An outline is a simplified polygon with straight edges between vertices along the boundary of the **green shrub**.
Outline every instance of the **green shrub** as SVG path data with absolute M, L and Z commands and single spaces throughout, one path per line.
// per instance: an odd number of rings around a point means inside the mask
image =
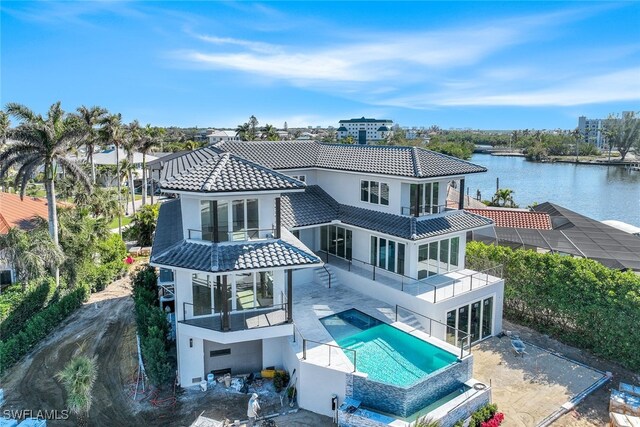
M 276 370 L 274 377 L 273 383 L 276 391 L 278 393 L 288 385 L 290 378 L 289 373 L 286 371 L 280 371 Z
M 4 373 L 8 368 L 14 364 L 21 358 L 40 341 L 45 337 L 62 321 L 83 304 L 86 300 L 89 294 L 88 288 L 84 285 L 80 285 L 65 295 L 61 297 L 59 301 L 51 304 L 31 317 L 24 325 L 21 330 L 5 341 L 0 341 L 0 374 Z
M 135 300 L 142 299 L 148 306 L 158 306 L 159 302 L 157 286 L 157 274 L 154 267 L 148 266 L 137 271 L 133 278 L 133 288 L 132 295 Z
M 122 263 L 124 259 L 127 255 L 126 247 L 124 242 L 118 234 L 111 234 L 108 238 L 101 242 L 98 246 L 100 253 L 100 257 L 102 262 L 106 264 L 116 262 Z
M 0 322 L 0 337 L 5 339 L 10 337 L 20 331 L 28 320 L 35 314 L 43 309 L 49 302 L 56 290 L 55 281 L 53 278 L 47 278 L 36 285 L 30 286 L 18 297 L 11 296 L 13 307 L 6 310 L 7 316 Z M 19 295 L 15 292 L 14 295 Z
M 493 404 L 487 404 L 472 414 L 471 421 L 468 427 L 480 427 L 482 423 L 492 418 L 497 411 L 497 405 Z
M 170 380 L 172 372 L 171 365 L 168 360 L 168 355 L 166 349 L 166 333 L 156 326 L 152 326 L 148 329 L 146 337 L 141 344 L 145 367 L 146 372 L 152 384 L 159 386 L 166 383 Z
M 477 242 L 469 242 L 467 246 L 467 267 L 481 271 L 489 264 L 499 263 L 504 265 L 505 290 L 504 295 L 504 313 L 506 318 L 525 324 L 541 332 L 549 334 L 568 344 L 590 351 L 597 355 L 613 360 L 634 371 L 640 370 L 640 353 L 637 348 L 640 341 L 640 328 L 636 327 L 640 320 L 640 277 L 631 272 L 626 272 L 610 269 L 593 260 L 550 254 L 542 254 L 526 250 L 513 250 L 507 247 L 487 245 Z

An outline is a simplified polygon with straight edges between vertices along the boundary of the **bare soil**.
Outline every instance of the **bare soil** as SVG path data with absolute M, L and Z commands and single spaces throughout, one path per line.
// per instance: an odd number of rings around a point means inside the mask
M 205 393 L 195 389 L 175 390 L 171 387 L 159 391 L 150 389 L 133 399 L 133 392 L 137 367 L 136 328 L 129 276 L 111 283 L 104 291 L 93 294 L 85 305 L 73 314 L 17 364 L 7 372 L 0 382 L 0 387 L 4 388 L 5 400 L 2 410 L 31 410 L 34 414 L 40 411 L 61 411 L 65 409 L 65 390 L 54 376 L 79 350 L 89 356 L 96 356 L 98 364 L 98 377 L 93 390 L 93 399 L 88 419 L 88 426 L 188 426 L 201 414 L 219 420 L 228 420 L 246 419 L 246 406 L 250 396 L 217 386 Z M 283 411 L 278 395 L 272 390 L 272 383 L 267 383 L 261 389 L 249 390 L 259 392 L 263 416 Z M 72 414 L 66 419 L 49 419 L 47 426 L 76 426 L 79 420 Z M 291 409 L 286 404 L 284 410 Z
M 588 396 L 574 409 L 557 420 L 553 425 L 563 427 L 569 426 L 584 427 L 601 426 L 608 425 L 609 419 L 609 401 L 611 389 L 617 389 L 620 382 L 635 384 L 640 384 L 640 373 L 629 370 L 613 362 L 595 356 L 585 351 L 562 343 L 546 335 L 541 334 L 529 328 L 503 320 L 503 330 L 517 330 L 524 340 L 538 346 L 558 353 L 563 356 L 604 372 L 611 372 L 613 376 L 612 380 Z

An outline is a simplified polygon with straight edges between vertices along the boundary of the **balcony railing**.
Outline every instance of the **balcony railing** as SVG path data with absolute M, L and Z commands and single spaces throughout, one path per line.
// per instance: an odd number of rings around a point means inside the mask
M 217 231 L 218 242 L 235 241 L 262 240 L 273 239 L 276 235 L 275 228 L 257 229 L 259 228 L 252 228 L 234 231 Z M 215 241 L 215 234 L 216 232 L 213 227 L 207 227 L 203 229 L 188 229 L 188 238 L 194 240 Z
M 502 281 L 503 265 L 496 265 L 481 271 L 461 270 L 448 272 L 421 279 L 417 279 L 390 271 L 355 258 L 345 259 L 324 252 L 322 258 L 326 259 L 326 263 L 359 275 L 371 278 L 372 280 L 410 294 L 427 300 L 434 303 L 438 303 L 468 292 Z
M 422 216 L 442 213 L 449 209 L 446 204 L 434 205 L 426 205 L 418 206 L 418 216 Z M 416 207 L 414 206 L 407 207 L 406 205 L 401 208 L 401 215 L 410 216 L 415 216 L 416 212 Z
M 357 354 L 356 350 L 332 344 L 324 343 L 304 338 L 295 324 L 294 323 L 293 339 L 294 343 L 301 342 L 302 348 L 302 359 L 312 361 L 319 362 L 328 366 L 332 366 L 332 352 L 342 352 L 351 363 L 353 367 L 351 372 L 357 372 Z M 312 349 L 314 354 L 311 356 Z M 323 349 L 319 351 L 318 349 Z
M 275 326 L 291 323 L 287 316 L 287 303 L 277 304 L 268 307 L 229 312 L 228 317 L 228 329 L 224 328 L 222 313 L 217 313 L 198 316 L 193 316 L 194 308 L 194 304 L 183 301 L 183 318 L 180 322 L 188 325 L 195 326 L 220 332 L 231 332 Z M 211 313 L 215 309 L 211 308 Z

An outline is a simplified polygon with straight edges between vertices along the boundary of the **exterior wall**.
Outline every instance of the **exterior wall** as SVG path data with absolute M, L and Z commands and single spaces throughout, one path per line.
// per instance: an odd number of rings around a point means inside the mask
M 16 279 L 15 276 L 15 272 L 12 267 L 8 262 L 3 256 L 3 251 L 0 251 L 0 271 L 7 270 L 11 271 L 11 282 L 14 283 Z
M 208 341 L 204 341 L 204 372 L 208 373 L 215 370 L 230 369 L 232 375 L 242 374 L 246 374 L 260 371 L 263 367 L 263 344 L 262 340 L 255 340 L 231 344 L 224 344 Z M 229 349 L 231 354 L 211 357 L 209 352 L 217 350 L 224 350 Z
M 177 328 L 176 341 L 178 360 L 178 371 L 180 386 L 187 387 L 198 384 L 201 380 L 206 379 L 203 354 L 204 350 L 203 345 L 203 339 L 188 334 L 183 332 L 184 325 L 178 323 Z M 189 345 L 191 340 L 192 346 Z
M 288 344 L 288 337 L 279 337 L 275 338 L 271 338 L 262 340 L 262 368 L 271 367 L 282 368 L 284 365 L 284 356 L 283 354 L 285 349 Z

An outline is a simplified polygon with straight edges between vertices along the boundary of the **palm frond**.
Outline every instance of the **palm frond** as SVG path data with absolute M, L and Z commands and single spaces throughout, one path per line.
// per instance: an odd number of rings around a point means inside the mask
M 33 122 L 42 120 L 41 116 L 37 115 L 30 109 L 23 104 L 15 103 L 8 103 L 6 106 L 6 110 L 8 114 L 13 116 L 23 121 L 28 122 Z

